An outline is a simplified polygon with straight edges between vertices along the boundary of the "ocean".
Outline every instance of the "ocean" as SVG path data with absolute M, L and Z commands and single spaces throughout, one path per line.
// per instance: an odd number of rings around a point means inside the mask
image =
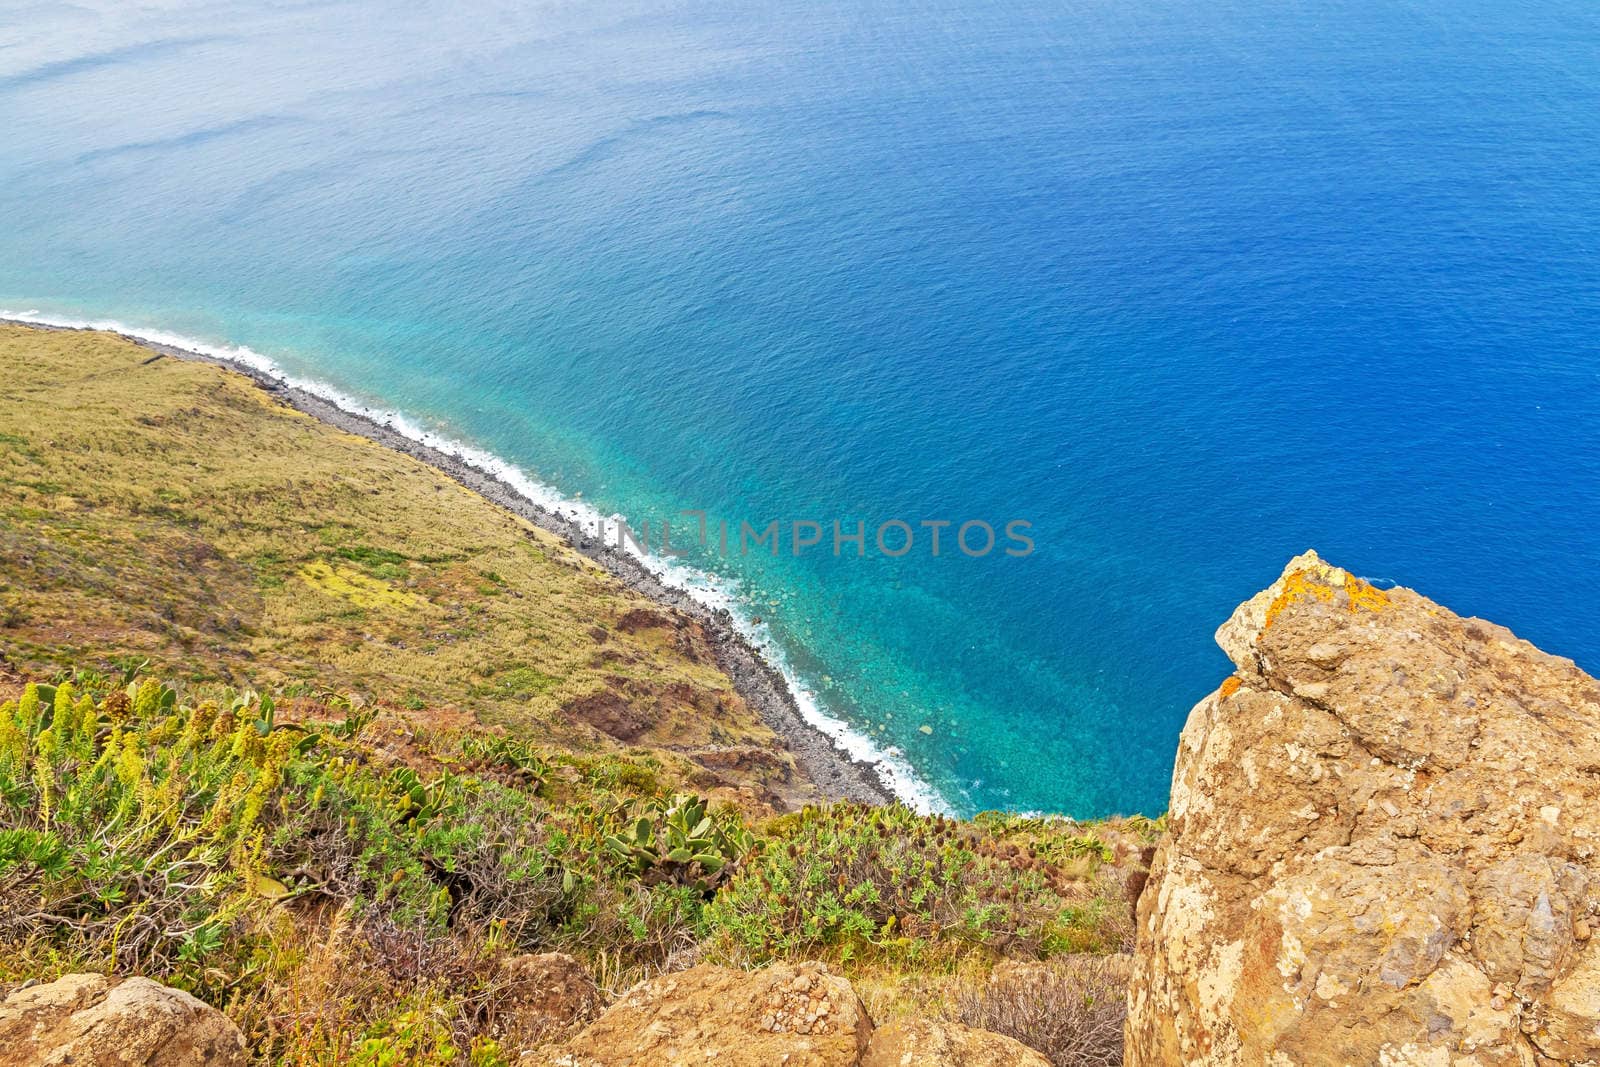
M 1379 583 L 1400 582 L 1600 671 L 1600 127 L 1600 8 L 1567 0 L 1289 0 L 1285 3 L 1069 0 L 662 3 L 104 2 L 0 5 L 0 312 L 121 327 L 238 353 L 461 447 L 565 507 L 673 530 L 675 576 L 730 605 L 788 672 L 813 718 L 889 769 L 897 791 L 922 807 L 1066 812 L 1081 817 L 1164 810 L 1177 734 L 1189 709 L 1230 670 L 1210 635 L 1234 608 L 1306 547 Z M 759 534 L 777 521 L 783 544 L 739 552 L 740 523 Z

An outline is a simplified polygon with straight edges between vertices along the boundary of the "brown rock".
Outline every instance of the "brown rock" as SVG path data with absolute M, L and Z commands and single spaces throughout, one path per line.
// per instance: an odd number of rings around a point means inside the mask
M 1499 626 L 1459 617 L 1408 589 L 1380 590 L 1308 553 L 1292 561 L 1278 582 L 1240 607 L 1216 635 L 1238 672 L 1194 709 L 1182 734 L 1172 790 L 1170 828 L 1141 897 L 1126 1037 L 1127 1064 L 1388 1064 L 1491 1065 L 1576 1064 L 1600 1060 L 1600 944 L 1586 937 L 1600 903 L 1600 686 L 1567 660 L 1545 654 Z
M 614 688 L 606 688 L 569 702 L 562 709 L 571 720 L 585 723 L 618 740 L 626 742 L 635 740 L 650 727 L 650 718 L 642 708 L 636 706 L 626 695 Z
M 600 996 L 595 982 L 583 965 L 571 956 L 563 953 L 517 955 L 501 965 L 501 978 L 506 990 L 502 1010 L 515 1015 L 521 1025 L 540 1030 L 559 1029 L 587 1019 L 599 1008 Z
M 1050 1061 L 1038 1052 L 1010 1037 L 953 1022 L 906 1019 L 888 1023 L 874 1031 L 860 1067 L 1050 1067 Z
M 659 611 L 647 608 L 634 608 L 623 613 L 616 621 L 616 628 L 620 633 L 631 634 L 653 628 L 671 629 L 675 627 L 674 619 Z
M 707 965 L 645 981 L 625 995 L 547 1062 L 568 1067 L 663 1067 L 680 1064 L 716 1064 L 720 1067 L 768 1067 L 779 1064 L 854 1067 L 864 1052 L 873 1026 L 849 982 L 831 974 L 821 962 L 795 965 L 777 964 L 759 971 L 747 972 Z
M 119 981 L 96 974 L 71 974 L 51 983 L 19 990 L 0 1002 L 0 1062 L 12 1067 L 54 1067 L 69 1064 L 111 1067 L 243 1067 L 247 1062 L 243 1035 L 226 1016 L 188 994 L 139 977 Z

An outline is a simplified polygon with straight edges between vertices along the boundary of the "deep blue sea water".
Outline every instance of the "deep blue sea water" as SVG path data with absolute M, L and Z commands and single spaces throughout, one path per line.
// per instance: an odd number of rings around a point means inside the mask
M 1290 0 L 1284 3 L 1076 0 L 675 3 L 173 3 L 0 4 L 0 309 L 130 325 L 255 350 L 284 368 L 502 457 L 545 485 L 636 522 L 698 507 L 725 521 L 867 521 L 870 558 L 748 556 L 689 560 L 737 584 L 745 611 L 823 710 L 903 756 L 944 805 L 1098 813 L 1164 810 L 1176 736 L 1186 713 L 1229 669 L 1210 635 L 1231 610 L 1307 546 L 1366 576 L 1405 583 L 1600 671 L 1600 7 L 1571 0 Z M 869 530 L 889 519 L 1032 521 L 1032 556 L 945 554 L 876 555 Z

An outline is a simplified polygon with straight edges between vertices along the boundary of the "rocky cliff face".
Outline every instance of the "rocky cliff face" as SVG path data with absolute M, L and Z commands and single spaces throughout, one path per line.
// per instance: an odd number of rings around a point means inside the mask
M 1408 589 L 1380 590 L 1308 553 L 1292 561 L 1278 582 L 1240 607 L 1216 635 L 1238 670 L 1193 710 L 1182 735 L 1172 789 L 1171 826 L 1138 907 L 1138 944 L 1130 993 L 1126 1051 L 1128 1064 L 1556 1065 L 1600 1062 L 1600 853 L 1600 685 L 1567 660 L 1547 655 L 1499 626 L 1458 616 Z

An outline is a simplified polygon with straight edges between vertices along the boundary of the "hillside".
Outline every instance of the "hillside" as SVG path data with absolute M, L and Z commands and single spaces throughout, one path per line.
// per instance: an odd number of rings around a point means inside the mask
M 0 394 L 11 411 L 0 454 L 0 992 L 81 972 L 154 977 L 223 1010 L 242 1030 L 259 1063 L 509 1063 L 551 1045 L 639 980 L 709 962 L 740 968 L 820 959 L 848 977 L 878 1021 L 946 1012 L 1053 1050 L 1054 1063 L 1087 1063 L 1077 1022 L 1094 1020 L 1094 1056 L 1108 1056 L 1122 1016 L 1120 970 L 1089 965 L 1132 944 L 1128 881 L 1161 829 L 1146 819 L 1094 825 L 990 814 L 965 822 L 825 799 L 720 668 L 704 626 L 636 593 L 546 532 L 491 504 L 431 467 L 290 409 L 241 374 L 156 353 L 111 335 L 0 327 Z M 581 1011 L 554 1012 L 546 998 L 593 982 Z M 1038 968 L 1021 981 L 989 983 L 1000 964 Z
M 0 403 L 27 416 L 9 420 L 0 443 L 0 643 L 16 671 L 38 677 L 70 665 L 121 669 L 144 662 L 161 677 L 271 688 L 315 706 L 324 692 L 505 727 L 582 750 L 646 747 L 697 788 L 740 787 L 783 805 L 817 796 L 718 667 L 702 628 L 632 592 L 555 537 L 486 501 L 425 464 L 291 410 L 239 373 L 155 354 L 115 335 L 0 326 Z

